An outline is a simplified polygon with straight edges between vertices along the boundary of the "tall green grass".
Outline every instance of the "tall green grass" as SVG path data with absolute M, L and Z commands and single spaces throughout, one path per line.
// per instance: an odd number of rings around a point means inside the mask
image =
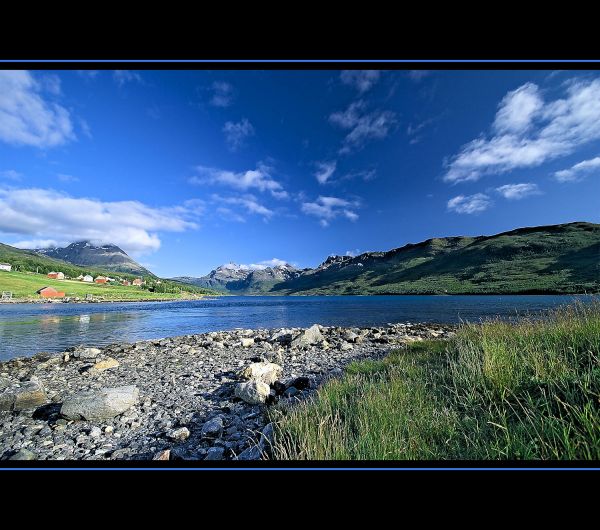
M 312 399 L 287 409 L 279 409 L 272 414 L 276 423 L 273 457 L 280 459 L 340 460 L 435 459 L 600 459 L 600 304 L 570 306 L 550 313 L 542 320 L 522 320 L 515 324 L 498 321 L 462 326 L 451 341 L 424 341 L 393 352 L 383 360 L 358 362 L 350 365 L 343 377 L 326 383 Z

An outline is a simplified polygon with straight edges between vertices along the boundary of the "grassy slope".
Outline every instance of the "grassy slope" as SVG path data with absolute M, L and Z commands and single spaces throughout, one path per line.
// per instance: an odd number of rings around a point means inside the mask
M 34 252 L 19 249 L 0 243 L 0 262 L 8 262 L 14 267 L 12 272 L 0 271 L 0 291 L 12 291 L 15 298 L 40 298 L 34 292 L 43 286 L 52 286 L 69 296 L 76 296 L 83 297 L 88 293 L 111 300 L 177 299 L 182 298 L 188 298 L 194 295 L 209 294 L 217 294 L 213 290 L 199 288 L 176 282 L 162 280 L 162 284 L 154 286 L 156 290 L 173 291 L 171 292 L 153 292 L 133 286 L 109 285 L 90 284 L 77 281 L 60 281 L 48 279 L 45 275 L 51 271 L 60 271 L 71 277 L 89 274 L 93 276 L 103 275 L 133 279 L 140 276 L 131 274 L 77 266 L 59 260 L 38 255 Z M 152 285 L 156 277 L 152 275 L 143 278 Z M 35 274 L 36 269 L 40 274 Z
M 270 294 L 457 294 L 526 293 L 530 292 L 563 293 L 600 292 L 600 225 L 588 223 L 570 223 L 572 224 L 521 229 L 488 237 L 441 238 L 403 247 L 366 260 L 362 267 L 354 266 L 330 269 L 276 285 Z
M 316 398 L 290 409 L 277 423 L 274 456 L 281 459 L 362 459 L 367 460 L 408 459 L 600 459 L 600 306 L 586 307 L 581 306 L 554 313 L 548 322 L 522 322 L 516 326 L 498 322 L 465 326 L 450 343 L 432 341 L 414 344 L 402 350 L 395 351 L 382 361 L 365 361 L 352 364 L 343 378 L 330 381 L 320 389 Z
M 79 297 L 84 298 L 87 293 L 91 294 L 95 297 L 102 297 L 107 300 L 177 299 L 190 297 L 190 291 L 179 293 L 155 293 L 133 286 L 91 284 L 73 280 L 66 280 L 62 281 L 50 279 L 40 274 L 0 271 L 0 291 L 12 291 L 15 298 L 29 298 L 34 299 L 41 298 L 35 293 L 39 289 L 46 286 L 52 286 L 60 292 L 65 292 L 66 296 Z

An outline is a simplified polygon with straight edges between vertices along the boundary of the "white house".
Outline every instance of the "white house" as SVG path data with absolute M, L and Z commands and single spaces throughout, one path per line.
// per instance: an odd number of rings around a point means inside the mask
M 6 263 L 0 263 L 0 270 L 11 271 L 12 267 L 10 264 Z
M 82 281 L 92 283 L 94 280 L 92 276 L 90 275 L 85 275 Z

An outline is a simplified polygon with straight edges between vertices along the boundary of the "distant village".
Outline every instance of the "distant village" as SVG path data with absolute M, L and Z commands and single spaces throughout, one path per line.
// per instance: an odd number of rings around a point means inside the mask
M 142 278 L 136 278 L 132 280 L 121 278 L 113 278 L 106 276 L 98 276 L 94 277 L 90 275 L 80 275 L 75 278 L 71 278 L 60 271 L 52 271 L 46 274 L 49 279 L 58 280 L 76 280 L 80 282 L 111 285 L 136 286 L 140 287 L 146 283 Z M 46 286 L 37 290 L 36 294 L 43 298 L 65 298 L 65 293 L 53 287 Z M 0 263 L 0 271 L 12 271 L 12 265 L 8 263 Z M 3 298 L 6 298 L 8 293 L 3 293 Z M 155 282 L 160 285 L 160 279 Z

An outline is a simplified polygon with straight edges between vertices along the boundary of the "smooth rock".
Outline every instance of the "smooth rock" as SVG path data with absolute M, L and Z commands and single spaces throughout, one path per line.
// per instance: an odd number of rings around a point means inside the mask
M 166 449 L 157 453 L 153 456 L 152 460 L 161 461 L 166 461 L 170 460 L 170 456 L 171 452 L 170 449 Z
M 74 353 L 74 357 L 77 357 L 81 359 L 94 359 L 101 354 L 101 349 L 91 347 L 87 348 L 83 347 L 84 348 L 77 348 Z
M 353 347 L 350 343 L 346 342 L 343 342 L 340 346 L 340 350 L 344 351 L 348 351 L 353 349 Z
M 268 385 L 272 384 L 280 378 L 283 374 L 283 368 L 277 364 L 269 362 L 256 362 L 249 365 L 240 371 L 237 374 L 240 379 L 249 380 L 255 380 L 260 381 Z
M 33 378 L 21 387 L 5 391 L 0 397 L 0 410 L 22 410 L 33 409 L 45 404 L 48 402 L 48 397 L 42 384 L 37 378 Z
M 314 325 L 307 329 L 292 340 L 292 347 L 302 348 L 316 344 L 320 342 L 324 339 L 319 327 L 316 323 Z
M 201 430 L 201 435 L 204 437 L 220 437 L 223 431 L 223 421 L 221 417 L 216 417 L 211 420 L 207 421 L 203 426 Z
M 254 338 L 243 338 L 242 337 L 241 342 L 242 347 L 246 348 L 250 347 L 254 345 Z
M 207 454 L 204 460 L 222 460 L 224 455 L 224 451 L 225 451 L 223 447 L 212 447 L 208 449 Z
M 293 386 L 292 386 L 288 388 L 287 388 L 284 393 L 283 395 L 288 398 L 296 396 L 299 392 L 298 389 Z
M 235 388 L 235 396 L 252 405 L 265 403 L 270 394 L 270 388 L 268 384 L 262 382 L 262 381 L 251 380 L 244 383 L 238 383 Z
M 75 420 L 84 419 L 90 421 L 109 419 L 121 414 L 127 410 L 137 402 L 139 397 L 139 389 L 135 386 L 124 386 L 112 388 L 103 388 L 97 391 L 84 391 L 67 398 L 64 402 L 59 413 L 68 419 Z
M 262 460 L 262 452 L 261 448 L 257 445 L 252 445 L 254 446 L 249 447 L 240 453 L 235 459 L 238 460 Z
M 106 370 L 113 368 L 119 367 L 119 363 L 116 359 L 109 357 L 105 360 L 101 361 L 94 364 L 93 369 L 100 372 Z
M 37 460 L 37 456 L 32 451 L 25 449 L 20 449 L 17 453 L 10 457 L 9 460 Z

